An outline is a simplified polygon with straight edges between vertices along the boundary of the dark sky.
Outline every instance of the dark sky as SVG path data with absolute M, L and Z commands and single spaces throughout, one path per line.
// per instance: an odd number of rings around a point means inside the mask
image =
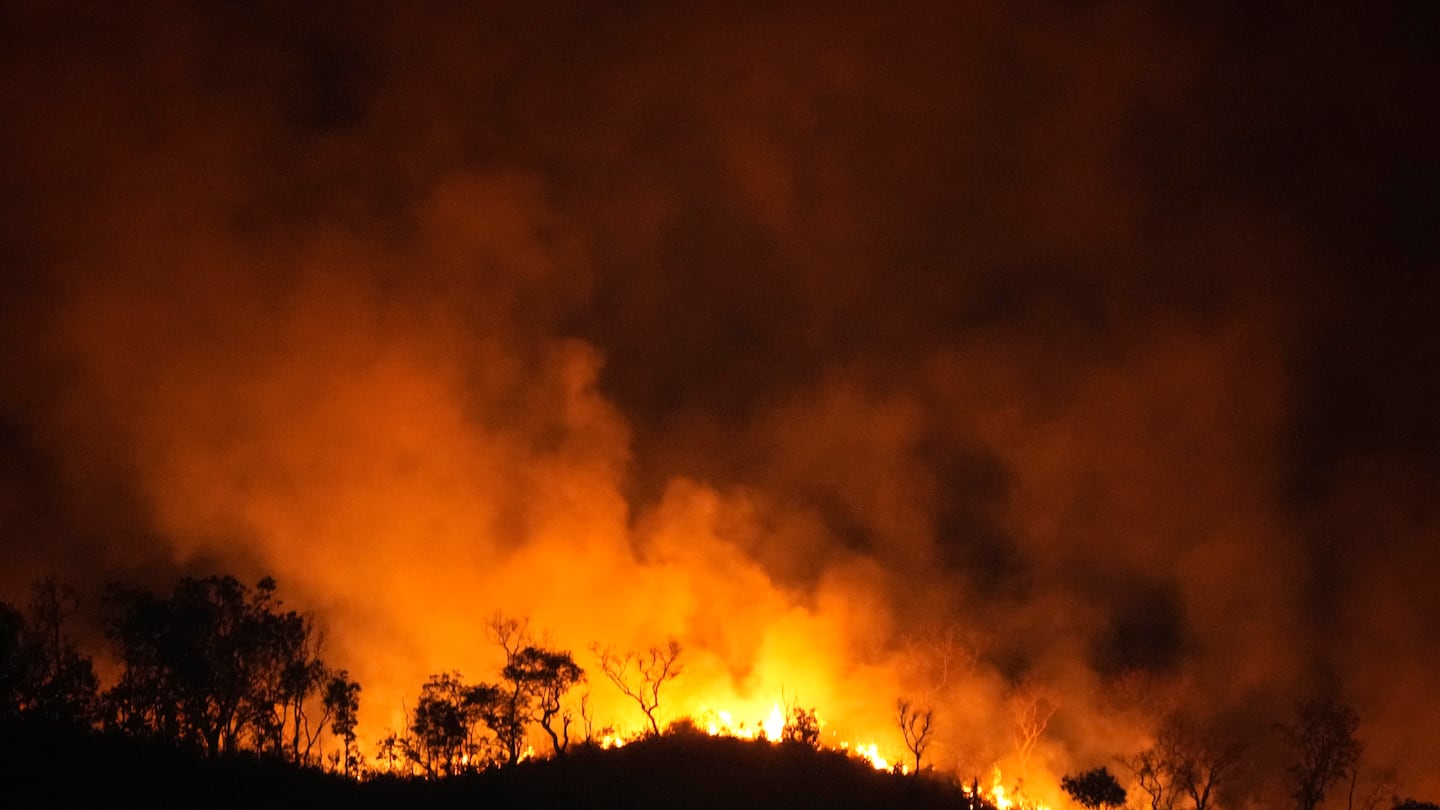
M 836 632 L 833 668 L 899 682 L 887 655 L 936 628 L 962 627 L 986 639 L 972 694 L 995 697 L 1029 676 L 1063 685 L 1072 719 L 1057 721 L 1050 768 L 1114 753 L 1096 722 L 1099 685 L 1125 672 L 1154 673 L 1215 713 L 1338 690 L 1360 710 L 1372 757 L 1434 797 L 1440 698 L 1440 284 L 1436 266 L 1436 8 L 1422 2 L 1334 12 L 1307 4 L 1214 4 L 1179 12 L 1144 3 L 900 3 L 482 4 L 8 4 L 0 44 L 0 376 L 0 584 L 10 594 L 50 571 L 88 587 L 118 576 L 160 582 L 184 570 L 270 571 L 335 624 L 341 654 L 414 656 L 412 669 L 370 666 L 372 683 L 414 683 L 454 651 L 465 605 L 530 611 L 568 637 L 674 632 L 730 670 L 736 695 L 763 688 L 782 616 L 798 610 Z M 631 586 L 606 609 L 592 606 L 619 581 Z M 855 637 L 871 637 L 882 653 L 857 654 Z M 862 621 L 834 604 L 870 606 Z

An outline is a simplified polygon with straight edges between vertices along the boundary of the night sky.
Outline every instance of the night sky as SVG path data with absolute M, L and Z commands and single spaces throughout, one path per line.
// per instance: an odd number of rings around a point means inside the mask
M 1146 3 L 897 3 L 4 3 L 0 42 L 0 594 L 22 601 L 26 582 L 52 573 L 92 594 L 109 579 L 164 585 L 183 572 L 274 573 L 287 599 L 329 623 L 329 649 L 360 677 L 377 728 L 429 672 L 486 661 L 475 622 L 497 609 L 526 613 L 577 649 L 601 637 L 625 646 L 674 633 L 694 655 L 693 686 L 748 700 L 786 683 L 863 727 L 917 681 L 905 651 L 958 629 L 976 661 L 940 709 L 980 718 L 941 741 L 952 760 L 1005 757 L 1001 704 L 1018 683 L 1050 683 L 1064 699 L 1042 750 L 1050 773 L 1106 761 L 1146 734 L 1145 721 L 1105 711 L 1106 685 L 1135 672 L 1169 685 L 1192 712 L 1275 721 L 1296 699 L 1338 694 L 1359 710 L 1369 763 L 1396 768 L 1408 792 L 1440 799 L 1440 274 L 1437 270 L 1436 4 L 1398 2 L 1338 13 L 1307 3 L 1212 3 L 1181 12 Z

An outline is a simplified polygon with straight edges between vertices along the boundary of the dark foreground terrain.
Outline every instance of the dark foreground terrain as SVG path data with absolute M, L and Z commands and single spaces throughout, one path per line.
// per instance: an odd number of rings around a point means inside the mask
M 580 748 L 562 759 L 537 761 L 444 780 L 377 779 L 360 784 L 334 775 L 250 756 L 203 759 L 193 754 L 125 739 L 62 731 L 11 728 L 0 742 L 0 806 L 94 806 L 97 799 L 112 807 L 305 808 L 667 808 L 971 808 L 970 802 L 953 785 L 878 772 L 837 752 L 692 734 L 668 735 L 609 750 Z

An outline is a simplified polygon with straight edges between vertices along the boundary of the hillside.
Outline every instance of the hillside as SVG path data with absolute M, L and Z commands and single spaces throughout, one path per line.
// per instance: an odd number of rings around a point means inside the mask
M 695 810 L 711 808 L 971 808 L 971 804 L 956 787 L 941 782 L 886 774 L 837 752 L 694 734 L 667 735 L 614 749 L 581 748 L 562 759 L 533 761 L 477 774 L 432 781 L 383 778 L 363 783 L 250 756 L 210 759 L 129 740 L 32 729 L 16 729 L 0 743 L 0 771 L 8 794 L 38 796 L 42 805 L 81 806 L 101 794 L 114 806 L 179 807 L 183 806 L 228 807 L 447 808 L 453 807 L 684 808 Z

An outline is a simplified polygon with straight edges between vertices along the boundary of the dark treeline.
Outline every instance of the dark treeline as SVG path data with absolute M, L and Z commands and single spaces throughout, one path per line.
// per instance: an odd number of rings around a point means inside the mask
M 1248 796 L 1236 787 L 1248 784 L 1257 771 L 1272 767 L 1255 756 L 1256 741 L 1219 722 L 1204 723 L 1177 712 L 1160 724 L 1150 745 L 1127 756 L 1116 757 L 1116 764 L 1131 775 L 1132 790 L 1127 791 L 1105 765 L 1061 778 L 1061 787 L 1075 802 L 1091 810 L 1137 805 L 1150 810 L 1213 810 L 1244 805 Z M 1285 805 L 1300 810 L 1318 810 L 1330 795 L 1343 802 L 1346 810 L 1440 810 L 1435 804 L 1402 797 L 1397 786 L 1385 773 L 1367 778 L 1363 743 L 1357 735 L 1361 720 L 1352 708 L 1332 698 L 1317 698 L 1297 704 L 1293 718 L 1272 727 L 1286 755 L 1283 784 Z
M 791 705 L 779 745 L 710 739 L 685 719 L 663 731 L 656 715 L 667 685 L 684 672 L 680 646 L 674 639 L 639 652 L 592 646 L 604 679 L 633 701 L 646 721 L 644 731 L 622 748 L 605 748 L 615 729 L 596 726 L 584 687 L 590 677 L 570 652 L 536 642 L 526 621 L 496 614 L 485 626 L 504 662 L 490 681 L 471 681 L 457 671 L 434 674 L 423 684 L 403 727 L 383 737 L 368 760 L 355 744 L 361 685 L 324 658 L 324 634 L 307 615 L 283 608 L 274 579 L 260 579 L 252 589 L 231 576 L 183 577 L 168 594 L 110 584 L 101 598 L 103 625 L 118 670 L 103 689 L 91 658 L 81 653 L 65 628 L 81 603 L 76 592 L 49 579 L 36 584 L 23 609 L 0 601 L 0 782 L 48 786 L 61 804 L 78 773 L 100 780 L 119 796 L 153 805 L 252 806 L 256 802 L 358 806 L 443 806 L 479 798 L 504 804 L 584 806 L 707 806 L 705 796 L 728 796 L 715 807 L 757 803 L 796 807 L 892 806 L 994 808 L 975 781 L 967 787 L 924 767 L 937 713 L 930 707 L 899 699 L 896 718 L 919 779 L 898 779 L 820 744 L 815 710 Z M 1243 803 L 1235 790 L 1257 766 L 1252 738 L 1177 714 L 1161 724 L 1151 745 L 1114 761 L 1130 778 L 1128 792 L 1105 765 L 1065 777 L 1061 787 L 1077 803 L 1092 810 L 1130 805 L 1153 810 L 1214 810 Z M 1288 754 L 1284 775 L 1289 806 L 1312 810 L 1344 790 L 1347 810 L 1440 810 L 1433 804 L 1405 798 L 1384 782 L 1357 795 L 1363 757 L 1357 713 L 1340 701 L 1324 698 L 1300 703 L 1290 721 L 1274 725 L 1275 739 Z
M 230 576 L 184 577 L 167 596 L 124 585 L 109 585 L 102 599 L 105 631 L 121 668 L 116 683 L 101 691 L 91 659 L 79 653 L 64 626 L 80 602 L 75 592 L 48 580 L 33 587 L 31 601 L 24 611 L 0 602 L 0 722 L 24 722 L 99 731 L 195 751 L 205 756 L 249 752 L 304 765 L 319 764 L 318 740 L 327 729 L 348 748 L 353 742 L 360 687 L 342 670 L 331 668 L 322 658 L 323 635 L 306 615 L 282 608 L 274 580 L 265 577 L 252 589 Z M 336 761 L 349 763 L 343 751 Z
M 574 714 L 565 701 L 567 693 L 586 678 L 569 651 L 550 649 L 533 643 L 526 622 L 497 615 L 488 624 L 491 639 L 503 651 L 505 660 L 498 682 L 467 683 L 460 672 L 433 674 L 422 687 L 406 733 L 392 733 L 380 742 L 379 755 L 387 772 L 421 773 L 426 776 L 451 776 L 499 765 L 514 765 L 529 753 L 528 739 L 531 729 L 538 725 L 549 739 L 553 756 L 564 756 L 570 744 Z
M 494 682 L 469 682 L 458 672 L 435 674 L 422 687 L 405 729 L 382 739 L 373 768 L 355 748 L 355 719 L 362 687 L 323 658 L 323 635 L 306 615 L 282 608 L 274 580 L 262 579 L 252 589 L 230 576 L 182 578 L 168 595 L 112 584 L 101 599 L 105 633 L 119 667 L 114 683 L 102 689 L 92 660 L 79 651 L 65 629 L 80 604 L 76 593 L 49 580 L 36 585 L 24 609 L 0 602 L 0 783 L 55 807 L 90 802 L 96 796 L 118 805 L 237 807 L 273 806 L 448 807 L 460 805 L 602 807 L 890 807 L 990 809 L 991 805 L 942 780 L 899 779 L 839 752 L 820 749 L 813 710 L 795 709 L 784 741 L 773 744 L 711 737 L 682 721 L 662 733 L 654 717 L 666 683 L 681 674 L 680 646 L 672 641 L 638 653 L 595 648 L 605 678 L 634 700 L 651 727 L 622 748 L 603 748 L 587 704 L 567 697 L 587 676 L 569 652 L 537 645 L 524 621 L 495 616 L 486 627 L 505 660 Z M 549 741 L 549 756 L 531 756 L 529 731 L 538 728 Z M 325 733 L 339 746 L 322 758 L 318 743 Z

